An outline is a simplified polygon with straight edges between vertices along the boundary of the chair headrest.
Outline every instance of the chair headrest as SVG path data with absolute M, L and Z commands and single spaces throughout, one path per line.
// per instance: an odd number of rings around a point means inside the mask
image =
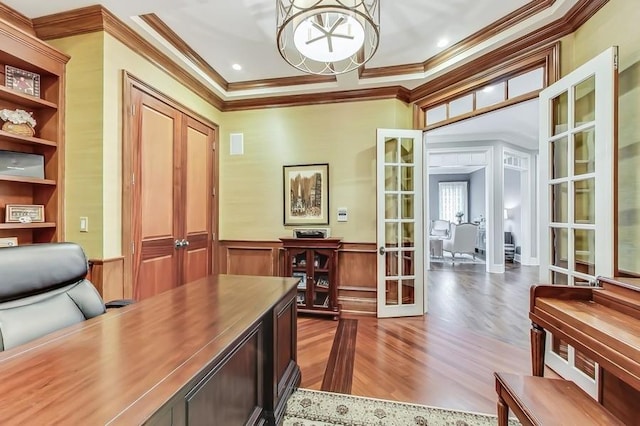
M 46 292 L 79 281 L 85 277 L 88 269 L 87 260 L 81 247 L 73 243 L 48 243 L 0 248 L 0 302 L 18 299 L 26 296 Z

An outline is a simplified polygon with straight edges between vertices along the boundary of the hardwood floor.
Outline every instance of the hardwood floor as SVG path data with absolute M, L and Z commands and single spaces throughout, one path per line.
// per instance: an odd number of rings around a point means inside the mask
M 496 398 L 493 371 L 530 374 L 528 303 L 530 285 L 536 282 L 538 267 L 509 266 L 505 275 L 484 273 L 484 265 L 468 264 L 452 265 L 442 264 L 429 271 L 429 313 L 422 317 L 394 319 L 378 319 L 367 317 L 348 317 L 357 320 L 357 333 L 349 333 L 355 342 L 351 388 L 351 394 L 464 410 L 489 413 L 496 413 Z M 302 370 L 302 388 L 321 389 L 336 332 L 339 322 L 302 316 L 298 320 L 298 361 Z M 326 374 L 349 375 L 348 369 L 330 367 Z M 348 349 L 351 345 L 339 341 L 340 345 Z M 339 365 L 340 361 L 332 360 L 331 365 Z

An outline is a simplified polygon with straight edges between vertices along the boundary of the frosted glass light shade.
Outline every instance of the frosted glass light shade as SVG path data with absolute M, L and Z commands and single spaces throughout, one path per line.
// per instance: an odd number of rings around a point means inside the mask
M 276 0 L 278 13 L 277 32 L 277 43 L 280 54 L 288 63 L 302 71 L 313 74 L 328 75 L 342 74 L 356 69 L 368 61 L 377 50 L 379 39 L 379 0 Z

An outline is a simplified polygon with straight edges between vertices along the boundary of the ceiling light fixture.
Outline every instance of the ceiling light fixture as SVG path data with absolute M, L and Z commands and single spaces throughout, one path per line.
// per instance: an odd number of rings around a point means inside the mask
M 441 38 L 437 43 L 437 47 L 441 48 L 447 46 L 449 42 L 448 43 L 448 39 L 444 38 Z
M 280 54 L 287 62 L 296 68 L 307 73 L 323 75 L 333 75 L 342 74 L 358 68 L 371 59 L 377 49 L 379 41 L 379 0 L 277 0 L 277 43 Z
M 232 65 L 232 69 L 237 70 L 235 71 L 239 71 L 242 70 L 242 66 L 241 65 L 236 63 Z

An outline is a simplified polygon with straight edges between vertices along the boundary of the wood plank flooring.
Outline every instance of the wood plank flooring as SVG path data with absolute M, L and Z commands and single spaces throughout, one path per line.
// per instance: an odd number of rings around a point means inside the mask
M 335 335 L 322 384 L 321 390 L 326 391 L 351 394 L 356 345 L 357 327 L 359 322 L 355 319 L 340 319 Z
M 357 339 L 353 333 L 355 351 L 353 362 L 351 393 L 356 395 L 410 402 L 455 409 L 489 413 L 496 413 L 496 398 L 493 371 L 530 374 L 528 302 L 530 285 L 537 281 L 538 267 L 509 266 L 505 275 L 484 273 L 484 265 L 466 264 L 444 264 L 435 266 L 429 273 L 429 313 L 422 317 L 391 319 L 378 319 L 367 317 L 349 317 L 357 320 Z M 349 375 L 345 368 L 327 367 L 338 322 L 307 316 L 298 318 L 298 361 L 302 370 L 302 388 L 321 389 L 326 374 Z M 345 348 L 350 346 L 338 340 L 339 345 Z M 331 365 L 340 365 L 340 360 L 334 360 Z M 336 353 L 339 357 L 342 350 L 336 349 Z

